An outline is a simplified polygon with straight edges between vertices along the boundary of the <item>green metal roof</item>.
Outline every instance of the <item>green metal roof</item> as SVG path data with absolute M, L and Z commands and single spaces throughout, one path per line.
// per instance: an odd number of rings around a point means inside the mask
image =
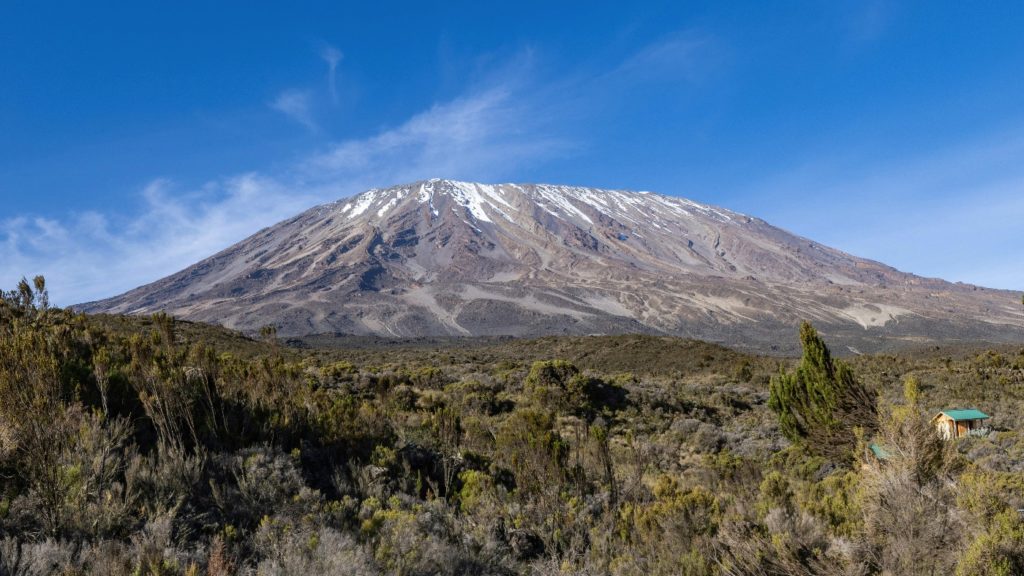
M 877 459 L 882 460 L 889 459 L 890 455 L 883 447 L 877 444 L 872 443 L 869 447 L 872 452 Z
M 989 419 L 988 415 L 976 409 L 954 409 L 952 410 L 943 410 L 940 414 L 944 414 L 955 421 L 985 419 Z

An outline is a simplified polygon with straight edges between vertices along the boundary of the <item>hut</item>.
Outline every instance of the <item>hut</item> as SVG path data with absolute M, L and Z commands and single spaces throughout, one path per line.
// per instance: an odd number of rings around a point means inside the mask
M 957 439 L 968 435 L 981 433 L 980 431 L 987 430 L 983 422 L 991 417 L 977 409 L 950 409 L 939 412 L 931 421 L 941 436 L 947 440 Z

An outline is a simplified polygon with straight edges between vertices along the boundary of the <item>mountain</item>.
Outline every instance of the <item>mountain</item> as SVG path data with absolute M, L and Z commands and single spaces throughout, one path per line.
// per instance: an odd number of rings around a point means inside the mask
M 149 314 L 158 311 L 247 331 L 274 324 L 281 336 L 329 333 L 396 337 L 579 334 L 640 332 L 688 336 L 756 350 L 793 350 L 798 322 L 810 319 L 828 338 L 857 352 L 936 342 L 1024 340 L 1024 319 L 1018 294 L 920 277 L 798 237 L 757 218 L 667 195 L 563 186 L 507 184 L 489 185 L 437 179 L 368 192 L 314 208 L 269 228 L 176 274 L 113 298 L 75 307 L 86 312 Z

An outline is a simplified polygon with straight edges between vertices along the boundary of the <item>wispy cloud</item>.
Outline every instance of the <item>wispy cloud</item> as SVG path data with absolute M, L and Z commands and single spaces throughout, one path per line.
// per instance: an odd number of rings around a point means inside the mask
M 719 57 L 714 41 L 711 37 L 697 30 L 686 30 L 650 43 L 626 59 L 612 72 L 612 76 L 632 76 L 641 79 L 659 79 L 666 80 L 679 79 L 692 82 L 701 78 L 711 69 Z
M 335 47 L 330 45 L 326 45 L 321 48 L 320 53 L 321 58 L 328 64 L 328 86 L 332 102 L 338 103 L 337 82 L 337 69 L 339 64 L 343 57 L 343 53 Z
M 311 94 L 307 91 L 290 89 L 283 92 L 268 105 L 273 109 L 283 114 L 313 131 L 317 131 L 317 126 L 313 119 L 311 103 Z
M 305 161 L 300 169 L 310 179 L 329 180 L 365 180 L 366 184 L 396 181 L 405 181 L 438 176 L 472 179 L 492 179 L 511 176 L 525 163 L 539 161 L 569 147 L 569 142 L 542 135 L 532 120 L 534 109 L 505 88 L 494 88 L 433 107 L 411 118 L 401 125 L 365 139 L 345 141 Z
M 55 302 L 65 305 L 106 297 L 156 279 L 193 263 L 260 229 L 308 207 L 315 200 L 310 194 L 298 193 L 271 179 L 251 174 L 207 184 L 198 190 L 184 190 L 165 180 L 155 180 L 141 191 L 142 208 L 133 216 L 107 215 L 91 212 L 72 215 L 63 220 L 21 217 L 0 221 L 0 241 L 5 257 L 0 260 L 0 276 L 9 288 L 20 276 L 46 275 Z

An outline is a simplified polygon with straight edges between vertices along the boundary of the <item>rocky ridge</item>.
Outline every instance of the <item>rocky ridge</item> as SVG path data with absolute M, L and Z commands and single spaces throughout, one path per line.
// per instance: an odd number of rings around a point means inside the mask
M 933 342 L 1024 340 L 1024 316 L 1017 293 L 923 278 L 801 238 L 757 218 L 673 196 L 566 186 L 511 184 L 490 185 L 437 179 L 367 192 L 314 208 L 269 228 L 176 274 L 110 299 L 75 307 L 85 311 L 133 314 L 167 313 L 250 332 L 272 323 L 281 335 L 329 333 L 399 337 L 584 334 L 640 332 L 688 336 L 761 351 L 792 349 L 796 325 L 805 318 L 850 351 L 868 351 Z

